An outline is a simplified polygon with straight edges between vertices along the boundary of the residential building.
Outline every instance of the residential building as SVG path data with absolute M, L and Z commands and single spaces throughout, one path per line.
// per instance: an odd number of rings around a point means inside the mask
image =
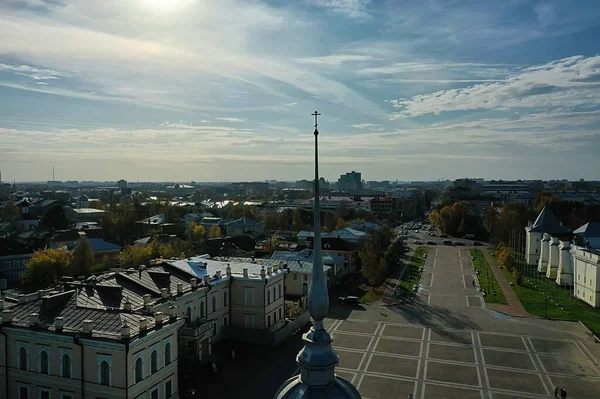
M 123 247 L 106 241 L 102 239 L 98 238 L 88 238 L 95 260 L 96 261 L 102 260 L 106 255 L 109 259 L 115 257 L 122 251 Z M 67 243 L 64 247 L 67 251 L 72 252 L 79 241 L 77 241 Z
M 339 274 L 339 278 L 356 271 L 358 261 L 357 248 L 357 244 L 335 237 L 322 237 L 322 250 L 344 258 L 344 262 Z M 312 252 L 312 248 L 314 237 L 307 237 L 306 243 L 308 250 Z
M 24 199 L 16 205 L 20 210 L 20 216 L 16 221 L 19 231 L 28 231 L 35 230 L 39 224 L 39 220 L 37 216 L 33 211 L 32 204 L 26 199 Z
M 395 213 L 400 212 L 402 203 L 402 199 L 395 197 L 389 197 L 378 197 L 372 198 L 369 202 L 369 209 L 373 212 L 380 214 L 391 213 Z
M 33 250 L 30 248 L 20 243 L 10 239 L 0 238 L 0 274 L 3 274 L 7 281 L 7 283 L 11 285 L 19 283 L 19 275 L 25 271 L 26 271 L 26 266 L 33 255 Z
M 360 172 L 351 171 L 347 173 L 340 176 L 337 183 L 337 189 L 340 191 L 356 191 L 362 189 L 362 181 Z
M 70 218 L 74 222 L 100 222 L 107 211 L 93 208 L 76 208 L 66 207 L 65 209 Z
M 301 282 L 306 281 L 311 277 L 304 277 L 304 273 L 310 275 L 312 272 L 310 264 L 314 263 L 313 251 L 306 249 L 300 252 L 282 251 L 275 251 L 270 260 L 262 259 L 263 264 L 270 264 L 264 262 L 281 262 L 284 268 L 286 268 L 290 271 L 286 277 L 286 295 L 302 295 L 309 286 L 303 287 Z M 323 252 L 322 259 L 324 267 L 326 271 L 326 278 L 329 286 L 336 286 L 340 282 L 343 271 L 345 261 L 343 257 L 329 252 Z

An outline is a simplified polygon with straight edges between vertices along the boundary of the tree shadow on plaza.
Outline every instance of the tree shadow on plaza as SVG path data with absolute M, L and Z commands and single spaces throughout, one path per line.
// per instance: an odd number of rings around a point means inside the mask
M 416 301 L 409 303 L 405 303 L 395 306 L 389 306 L 390 310 L 402 316 L 410 323 L 431 328 L 435 332 L 439 335 L 445 337 L 454 342 L 460 343 L 471 344 L 471 340 L 466 338 L 457 331 L 448 330 L 448 329 L 459 330 L 480 330 L 479 325 L 473 321 L 470 317 L 464 314 L 453 311 L 447 308 L 443 308 L 435 305 L 425 304 Z

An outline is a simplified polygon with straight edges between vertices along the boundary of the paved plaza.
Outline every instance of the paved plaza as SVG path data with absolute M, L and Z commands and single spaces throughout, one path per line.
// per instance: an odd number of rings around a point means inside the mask
M 553 398 L 553 386 L 567 387 L 570 399 L 600 398 L 600 368 L 597 359 L 597 350 L 579 323 L 558 322 L 536 319 L 512 318 L 486 309 L 482 298 L 472 284 L 472 265 L 466 248 L 435 247 L 429 252 L 422 280 L 423 284 L 415 303 L 393 306 L 370 306 L 354 311 L 345 319 L 329 319 L 327 324 L 334 340 L 333 344 L 340 357 L 338 373 L 353 382 L 365 399 L 407 398 L 410 393 L 415 398 L 491 398 Z

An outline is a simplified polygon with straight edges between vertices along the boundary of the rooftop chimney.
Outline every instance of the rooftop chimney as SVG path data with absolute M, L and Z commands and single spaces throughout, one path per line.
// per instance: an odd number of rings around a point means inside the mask
M 162 312 L 158 312 L 154 314 L 155 324 L 161 324 L 163 320 L 163 316 L 164 316 Z
M 183 293 L 183 283 L 177 283 L 177 293 L 178 295 L 182 295 Z
M 217 271 L 216 274 L 217 279 L 221 279 L 221 271 Z
M 85 319 L 87 320 L 83 320 L 83 325 L 82 329 L 83 333 L 90 334 L 92 333 L 94 325 L 94 321 L 93 320 Z
M 154 311 L 154 304 L 152 303 L 150 303 L 145 305 L 145 311 L 149 313 L 153 313 Z
M 143 297 L 143 301 L 144 305 L 146 305 L 150 303 L 151 299 L 151 295 L 149 294 L 144 294 Z
M 229 277 L 231 274 L 231 268 L 229 263 L 228 262 L 226 270 L 226 273 Z
M 243 277 L 248 278 L 248 270 L 247 268 L 243 268 Z
M 192 289 L 194 289 L 198 287 L 198 282 L 197 278 L 191 278 L 191 281 L 190 279 Z
M 210 277 L 207 273 L 204 277 L 204 281 L 205 285 L 209 285 L 210 283 Z
M 171 318 L 173 318 L 177 317 L 177 310 L 178 306 L 174 305 L 170 305 L 168 309 L 168 313 Z
M 129 312 L 133 311 L 132 310 L 132 305 L 128 298 L 126 298 L 126 299 L 123 306 L 124 311 Z
M 12 321 L 13 313 L 12 315 L 12 310 L 6 309 L 2 311 L 2 322 L 5 323 L 9 323 Z
M 270 267 L 267 267 L 267 274 L 271 274 L 273 271 L 272 267 L 268 266 Z
M 64 326 L 64 317 L 55 317 L 54 320 L 54 325 L 55 331 L 62 331 L 62 330 Z
M 129 338 L 131 334 L 131 329 L 129 326 L 126 321 L 122 324 L 121 329 L 121 337 L 124 338 Z
M 161 288 L 161 298 L 167 298 L 168 296 L 168 292 L 167 288 Z
M 264 266 L 263 266 L 260 271 L 260 274 L 261 278 L 264 278 L 266 275 L 265 269 Z
M 139 321 L 139 329 L 140 331 L 144 331 L 148 329 L 148 320 L 145 318 L 140 318 Z
M 29 324 L 30 326 L 35 325 L 38 323 L 39 319 L 39 314 L 37 313 L 31 313 L 29 316 Z
M 279 265 L 277 264 L 276 263 L 273 267 L 273 272 L 277 272 L 279 269 Z

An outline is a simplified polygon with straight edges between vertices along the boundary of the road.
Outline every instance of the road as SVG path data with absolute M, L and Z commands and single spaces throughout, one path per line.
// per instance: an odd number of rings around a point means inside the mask
M 430 246 L 421 282 L 422 286 L 414 303 L 387 306 L 384 302 L 352 308 L 332 301 L 326 325 L 334 340 L 333 345 L 341 359 L 336 372 L 352 381 L 365 399 L 406 398 L 410 393 L 415 398 L 475 398 L 479 399 L 534 398 L 550 398 L 554 385 L 566 386 L 570 398 L 585 399 L 597 398 L 600 391 L 600 350 L 580 324 L 531 318 L 513 318 L 487 309 L 481 296 L 471 285 L 473 268 L 466 247 Z M 281 383 L 296 370 L 295 355 L 303 344 L 297 336 L 276 348 L 241 348 L 234 365 L 224 365 L 222 375 L 199 376 L 203 393 L 236 398 L 272 397 Z

